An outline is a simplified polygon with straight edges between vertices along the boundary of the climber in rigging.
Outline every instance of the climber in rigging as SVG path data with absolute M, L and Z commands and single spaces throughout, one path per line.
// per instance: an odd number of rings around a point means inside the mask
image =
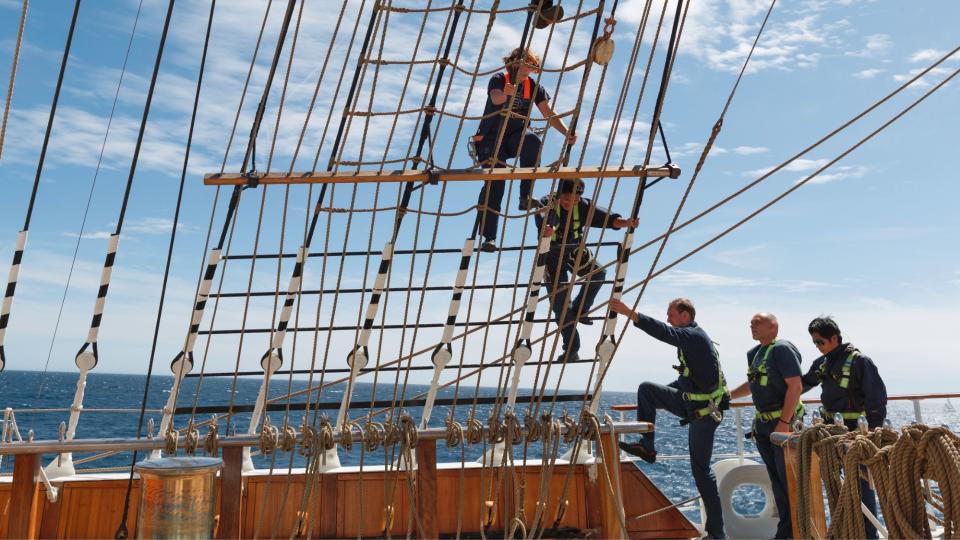
M 870 429 L 881 427 L 886 416 L 887 393 L 885 384 L 878 372 L 876 364 L 851 344 L 843 342 L 842 335 L 838 325 L 831 317 L 817 317 L 809 324 L 808 331 L 816 347 L 823 356 L 816 359 L 802 379 L 804 392 L 817 386 L 821 386 L 821 413 L 825 421 L 830 421 L 839 413 L 849 431 L 856 431 L 859 416 L 865 416 Z M 861 501 L 876 517 L 877 513 L 876 495 L 867 481 L 861 480 Z M 864 518 L 865 529 L 867 538 L 878 538 L 877 530 L 869 520 Z
M 542 207 L 553 207 L 547 214 L 536 214 L 535 219 L 542 236 L 551 238 L 550 250 L 545 254 L 545 270 L 544 285 L 551 300 L 550 305 L 558 323 L 563 322 L 561 333 L 564 351 L 560 358 L 577 359 L 580 342 L 576 326 L 578 322 L 591 326 L 592 322 L 587 316 L 576 317 L 589 311 L 606 275 L 588 249 L 580 246 L 584 226 L 618 229 L 639 224 L 637 218 L 628 219 L 595 206 L 589 223 L 584 222 L 590 215 L 592 202 L 582 197 L 583 183 L 579 180 L 564 180 L 559 183 L 558 193 L 544 197 L 538 202 Z M 571 274 L 587 277 L 577 297 L 567 306 L 567 297 L 571 289 L 566 283 Z M 554 297 L 554 285 L 558 288 Z
M 778 338 L 779 324 L 775 315 L 768 313 L 757 313 L 750 321 L 752 338 L 760 343 L 747 352 L 748 380 L 731 391 L 731 399 L 751 396 L 756 410 L 752 426 L 752 435 L 769 476 L 779 517 L 775 539 L 793 538 L 793 534 L 786 467 L 783 449 L 770 441 L 770 435 L 775 432 L 790 433 L 793 422 L 803 416 L 803 407 L 799 400 L 802 390 L 801 354 L 793 343 Z
M 657 340 L 677 347 L 679 366 L 674 366 L 679 372 L 678 379 L 667 386 L 645 381 L 638 387 L 637 402 L 637 421 L 655 422 L 657 409 L 662 409 L 682 418 L 681 424 L 689 423 L 688 444 L 692 473 L 706 512 L 706 532 L 708 538 L 725 539 L 721 502 L 715 475 L 710 467 L 716 429 L 722 419 L 722 410 L 729 408 L 730 397 L 720 365 L 718 353 L 708 335 L 695 321 L 696 312 L 692 302 L 685 298 L 676 298 L 667 307 L 667 324 L 632 310 L 620 300 L 611 300 L 609 306 L 612 311 L 627 317 L 639 328 Z M 619 442 L 620 448 L 650 463 L 656 462 L 655 432 L 643 433 L 640 443 Z
M 520 167 L 533 167 L 538 165 L 542 141 L 528 126 L 527 119 L 534 104 L 551 125 L 564 136 L 566 144 L 573 145 L 576 141 L 576 135 L 571 132 L 551 107 L 549 94 L 531 75 L 539 70 L 540 58 L 528 49 L 518 48 L 505 58 L 506 71 L 492 76 L 488 84 L 488 92 L 482 120 L 475 135 L 471 138 L 479 163 L 485 167 L 506 167 L 509 160 L 518 156 Z M 480 211 L 477 216 L 484 239 L 480 249 L 486 252 L 496 251 L 497 225 L 505 187 L 505 180 L 486 181 L 478 197 L 478 204 L 487 208 L 486 212 Z M 521 179 L 519 209 L 528 210 L 536 205 L 531 194 L 533 179 Z M 506 117 L 506 126 L 502 125 Z

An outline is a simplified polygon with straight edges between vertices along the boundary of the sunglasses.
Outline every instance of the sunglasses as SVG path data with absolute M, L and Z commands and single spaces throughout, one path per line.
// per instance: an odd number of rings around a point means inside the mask
M 819 347 L 827 343 L 825 340 L 819 339 L 814 339 L 813 342 L 814 345 Z

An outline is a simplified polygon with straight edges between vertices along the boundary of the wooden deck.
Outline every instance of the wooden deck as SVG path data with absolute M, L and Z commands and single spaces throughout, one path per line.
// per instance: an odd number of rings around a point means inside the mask
M 516 491 L 512 475 L 499 476 L 500 469 L 458 464 L 442 464 L 434 470 L 436 514 L 421 521 L 420 526 L 441 536 L 454 536 L 459 529 L 464 536 L 479 536 L 482 523 L 487 525 L 487 533 L 499 538 L 513 514 L 515 493 L 523 493 L 522 505 L 528 526 L 533 519 L 539 501 L 548 501 L 545 518 L 549 526 L 557 515 L 558 500 L 569 465 L 557 465 L 545 493 L 540 493 L 540 465 L 517 466 L 516 478 L 526 486 Z M 382 537 L 388 524 L 393 537 L 405 537 L 409 526 L 414 536 L 420 536 L 418 525 L 411 521 L 411 504 L 423 504 L 430 494 L 419 494 L 418 487 L 432 483 L 415 475 L 412 484 L 405 472 L 365 469 L 362 474 L 354 468 L 344 468 L 321 476 L 306 507 L 301 534 L 318 538 L 367 536 Z M 41 486 L 30 538 L 112 538 L 121 518 L 127 479 L 122 474 L 75 476 L 55 484 L 61 487 L 57 503 L 49 503 Z M 257 472 L 243 476 L 239 523 L 240 538 L 289 537 L 296 529 L 306 481 L 302 470 L 294 470 L 292 474 Z M 609 490 L 600 475 L 587 474 L 589 466 L 575 465 L 560 527 L 611 531 L 611 524 L 602 522 L 599 501 L 608 497 Z M 669 501 L 632 462 L 620 462 L 620 475 L 625 514 L 628 518 L 668 506 Z M 697 536 L 697 530 L 674 508 L 640 520 L 628 521 L 629 538 L 689 538 Z M 10 537 L 11 508 L 13 483 L 4 478 L 0 485 L 0 537 Z M 127 529 L 135 536 L 140 482 L 135 478 Z M 393 506 L 392 521 L 383 508 Z M 222 520 L 219 527 L 230 530 Z M 220 493 L 218 505 L 225 500 Z

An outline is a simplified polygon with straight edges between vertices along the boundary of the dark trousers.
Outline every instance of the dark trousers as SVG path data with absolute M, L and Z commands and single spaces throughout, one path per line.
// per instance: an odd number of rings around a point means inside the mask
M 511 133 L 505 133 L 501 143 L 498 158 L 499 163 L 494 164 L 495 167 L 505 167 L 508 160 L 515 158 L 519 152 L 519 167 L 533 167 L 537 165 L 542 142 L 532 131 L 517 131 Z M 481 222 L 482 235 L 485 239 L 493 241 L 497 238 L 497 227 L 499 216 L 496 212 L 500 211 L 505 188 L 506 180 L 493 180 L 485 182 L 478 198 L 478 204 L 487 206 L 490 211 L 477 215 Z M 477 153 L 481 164 L 492 157 L 498 132 L 485 135 L 485 139 L 477 143 Z M 533 181 L 529 179 L 521 180 L 520 189 L 520 200 L 525 199 L 531 195 Z
M 775 538 L 784 539 L 793 537 L 792 526 L 792 514 L 789 503 L 788 487 L 784 453 L 781 447 L 771 442 L 770 435 L 775 429 L 780 420 L 775 419 L 768 421 L 755 421 L 753 428 L 753 437 L 760 455 L 765 465 L 771 482 L 773 493 L 779 516 L 779 520 Z
M 710 467 L 713 449 L 715 432 L 719 424 L 709 416 L 689 421 L 688 444 L 692 474 L 707 515 L 706 532 L 710 538 L 725 538 L 721 504 L 715 475 Z M 639 387 L 637 395 L 637 421 L 655 422 L 657 410 L 661 409 L 681 418 L 689 418 L 681 391 L 673 386 L 666 386 L 644 381 Z M 642 443 L 651 451 L 655 450 L 655 432 L 642 434 Z
M 605 278 L 605 270 L 600 270 L 593 274 L 581 284 L 579 293 L 566 309 L 568 297 L 571 292 L 568 282 L 571 274 L 582 277 L 598 269 L 599 265 L 586 248 L 580 258 L 578 267 L 574 268 L 579 247 L 568 245 L 561 255 L 559 246 L 552 248 L 546 255 L 544 286 L 550 298 L 550 305 L 558 324 L 563 320 L 564 327 L 560 330 L 565 353 L 575 353 L 579 351 L 580 341 L 576 327 L 579 314 L 587 313 L 592 306 Z M 557 285 L 557 293 L 555 298 L 552 294 L 555 281 Z M 564 311 L 568 314 L 563 317 Z
M 874 516 L 878 518 L 878 508 L 875 491 L 871 489 L 868 481 L 861 479 L 860 483 L 861 493 L 861 501 Z M 864 521 L 866 536 L 867 539 L 878 539 L 878 532 L 872 523 L 864 515 Z M 858 428 L 856 420 L 849 420 L 844 423 L 850 432 L 855 432 Z M 867 472 L 865 468 L 862 472 L 865 476 Z

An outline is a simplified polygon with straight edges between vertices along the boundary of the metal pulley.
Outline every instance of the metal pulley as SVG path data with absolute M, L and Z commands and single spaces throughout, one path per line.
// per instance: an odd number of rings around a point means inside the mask
M 591 57 L 592 61 L 601 66 L 606 66 L 612 58 L 615 50 L 615 44 L 611 37 L 617 22 L 613 17 L 605 19 L 604 34 L 595 41 L 591 49 Z

